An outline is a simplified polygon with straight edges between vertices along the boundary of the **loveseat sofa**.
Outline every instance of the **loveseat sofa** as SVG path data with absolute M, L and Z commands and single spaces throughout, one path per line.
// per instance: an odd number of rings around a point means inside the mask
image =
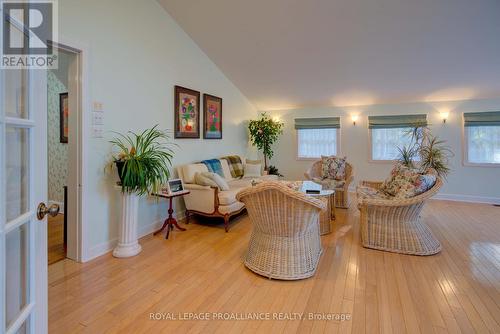
M 194 180 L 196 173 L 208 172 L 208 167 L 202 163 L 195 163 L 183 165 L 177 167 L 178 176 L 182 179 L 186 190 L 190 190 L 190 194 L 184 196 L 186 211 L 186 221 L 189 222 L 189 217 L 194 214 L 209 217 L 219 217 L 224 219 L 224 223 L 225 231 L 228 231 L 230 218 L 242 212 L 245 208 L 244 204 L 236 200 L 236 195 L 239 191 L 252 186 L 252 181 L 277 180 L 277 176 L 273 175 L 265 175 L 258 177 L 250 177 L 234 178 L 231 174 L 229 164 L 226 159 L 219 159 L 221 163 L 224 177 L 229 186 L 229 190 L 222 191 L 215 187 L 197 185 Z M 243 163 L 245 159 L 241 159 Z

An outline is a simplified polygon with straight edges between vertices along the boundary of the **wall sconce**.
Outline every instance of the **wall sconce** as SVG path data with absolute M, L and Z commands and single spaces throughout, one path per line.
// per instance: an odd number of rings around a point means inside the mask
M 447 119 L 448 119 L 449 113 L 448 111 L 443 111 L 445 112 L 440 112 L 440 116 L 443 121 L 443 123 L 446 123 Z
M 358 115 L 351 115 L 351 117 L 354 127 L 356 124 L 357 119 L 358 121 Z

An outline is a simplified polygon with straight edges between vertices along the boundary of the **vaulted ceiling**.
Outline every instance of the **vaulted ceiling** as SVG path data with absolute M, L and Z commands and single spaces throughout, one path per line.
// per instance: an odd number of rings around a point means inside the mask
M 353 105 L 500 97 L 500 0 L 209 0 L 157 0 L 210 58 L 258 109 L 267 110 L 306 106 Z

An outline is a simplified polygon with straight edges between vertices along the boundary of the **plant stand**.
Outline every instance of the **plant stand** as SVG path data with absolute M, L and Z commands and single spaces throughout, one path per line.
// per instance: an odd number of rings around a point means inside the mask
M 113 251 L 113 257 L 124 258 L 134 256 L 141 252 L 142 248 L 138 241 L 137 234 L 138 212 L 139 196 L 134 193 L 122 193 L 122 213 L 119 232 L 119 239 L 118 244 Z

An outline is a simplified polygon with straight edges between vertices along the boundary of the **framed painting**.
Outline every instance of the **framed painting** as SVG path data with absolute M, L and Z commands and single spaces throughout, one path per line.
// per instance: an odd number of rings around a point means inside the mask
M 175 86 L 175 107 L 174 111 L 175 117 L 175 125 L 174 138 L 200 138 L 200 92 L 179 86 Z
M 61 93 L 59 94 L 60 128 L 60 143 L 68 143 L 69 127 L 69 105 L 68 94 L 67 92 L 65 93 Z
M 203 97 L 204 115 L 204 126 L 203 130 L 204 139 L 222 139 L 222 98 L 206 94 L 205 93 Z

